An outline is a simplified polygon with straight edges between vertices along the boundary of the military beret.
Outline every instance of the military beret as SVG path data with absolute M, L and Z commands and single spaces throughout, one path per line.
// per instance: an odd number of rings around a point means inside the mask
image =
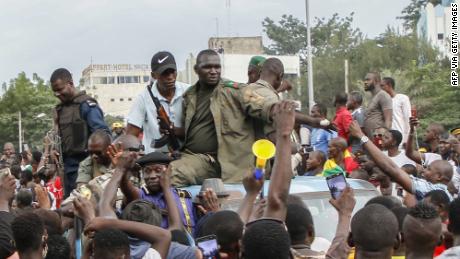
M 152 152 L 150 153 L 145 155 L 136 161 L 141 167 L 143 167 L 150 164 L 168 164 L 173 160 L 168 156 L 160 152 Z
M 459 127 L 452 129 L 450 132 L 451 134 L 455 136 L 455 135 L 459 135 L 460 133 L 460 127 Z
M 265 61 L 266 59 L 265 57 L 259 56 L 253 56 L 250 61 L 249 64 L 251 66 L 261 67 Z

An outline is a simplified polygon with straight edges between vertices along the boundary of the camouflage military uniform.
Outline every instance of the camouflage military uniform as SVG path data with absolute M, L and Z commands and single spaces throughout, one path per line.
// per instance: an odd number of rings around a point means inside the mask
M 279 100 L 276 91 L 266 81 L 260 80 L 255 83 L 248 85 L 235 83 L 231 81 L 222 81 L 216 86 L 211 95 L 210 107 L 214 122 L 218 143 L 217 156 L 206 154 L 194 154 L 187 150 L 182 153 L 181 159 L 174 161 L 170 164 L 172 171 L 172 184 L 176 186 L 183 186 L 193 184 L 201 184 L 205 178 L 221 177 L 224 182 L 229 183 L 241 182 L 244 174 L 254 166 L 254 158 L 251 148 L 254 141 L 265 136 L 274 130 L 271 124 L 270 114 L 272 106 Z M 184 96 L 184 112 L 186 139 L 188 130 L 196 110 L 197 100 L 197 84 L 188 89 Z
M 93 179 L 101 175 L 107 174 L 111 174 L 111 172 L 108 167 L 96 163 L 91 157 L 92 156 L 88 156 L 88 157 L 81 162 L 80 162 L 78 170 L 78 176 L 76 182 L 79 183 L 87 183 Z

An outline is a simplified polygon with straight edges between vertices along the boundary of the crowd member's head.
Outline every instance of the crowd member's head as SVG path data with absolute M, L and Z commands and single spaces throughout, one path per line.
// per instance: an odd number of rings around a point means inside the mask
M 10 169 L 11 174 L 17 179 L 20 179 L 20 175 L 22 170 L 21 171 L 21 166 L 17 164 L 15 164 L 11 166 Z
M 308 158 L 306 162 L 306 171 L 310 171 L 323 170 L 324 163 L 326 162 L 326 155 L 321 151 L 318 150 L 310 152 Z
M 130 258 L 130 245 L 128 237 L 123 231 L 116 229 L 105 229 L 96 232 L 93 239 L 93 258 L 110 259 L 119 259 Z
M 402 207 L 396 207 L 391 210 L 394 214 L 396 217 L 398 221 L 399 231 L 402 232 L 403 223 L 405 218 L 409 212 L 409 208 L 400 206 Z
M 411 164 L 405 164 L 400 168 L 403 170 L 408 174 L 413 176 L 416 177 L 417 175 L 417 170 L 416 166 L 415 166 Z
M 218 243 L 220 247 L 220 251 L 225 253 L 229 255 L 229 258 L 238 258 L 239 250 L 239 242 L 242 238 L 244 225 L 239 215 L 235 212 L 227 210 L 223 210 L 217 212 L 206 219 L 202 226 L 200 230 L 200 235 L 203 236 L 212 235 L 216 235 Z
M 348 97 L 347 93 L 343 92 L 340 92 L 335 95 L 334 102 L 335 107 L 339 107 L 346 106 L 348 99 Z
M 395 88 L 395 80 L 393 78 L 389 77 L 384 77 L 381 82 L 381 89 L 388 93 L 391 96 L 393 96 Z
M 312 216 L 310 212 L 306 206 L 297 204 L 290 204 L 288 203 L 286 219 L 286 224 L 291 241 L 291 245 L 303 244 L 310 245 L 314 241 L 315 235 L 314 224 Z
M 275 220 L 267 219 L 261 219 L 247 224 L 245 230 L 242 241 L 244 258 L 249 259 L 258 259 L 273 258 L 288 259 L 290 255 L 290 244 L 291 244 L 289 235 L 284 224 Z
M 91 134 L 91 135 L 88 140 L 88 152 L 92 159 L 97 163 L 101 165 L 104 165 L 109 166 L 111 162 L 110 158 L 107 154 L 107 149 L 108 147 L 111 143 L 111 137 L 106 132 L 101 130 L 98 130 Z
M 422 173 L 424 178 L 428 181 L 432 183 L 441 183 L 447 185 L 448 185 L 452 178 L 453 174 L 453 168 L 451 164 L 447 161 L 443 160 L 436 160 L 431 163 L 426 169 L 424 169 Z
M 60 68 L 55 70 L 52 74 L 50 79 L 51 85 L 53 91 L 55 96 L 63 103 L 68 103 L 73 99 L 77 92 L 76 88 L 75 88 L 71 73 L 67 69 L 63 68 Z
M 160 51 L 153 56 L 151 60 L 151 75 L 155 80 L 160 89 L 162 88 L 165 89 L 175 88 L 175 84 L 177 76 L 177 71 L 176 62 L 174 56 L 170 52 L 164 51 Z
M 62 235 L 63 233 L 62 224 L 61 219 L 58 213 L 55 211 L 40 208 L 33 211 L 36 214 L 41 218 L 47 231 L 48 235 Z
M 116 133 L 118 135 L 122 134 L 123 132 L 123 124 L 120 122 L 115 122 L 113 123 L 112 124 L 112 131 Z
M 311 116 L 314 118 L 318 118 L 325 119 L 327 116 L 327 107 L 324 105 L 320 103 L 314 104 L 311 110 Z
M 378 204 L 383 206 L 390 210 L 391 210 L 398 207 L 402 207 L 402 203 L 401 202 L 398 198 L 391 196 L 376 196 L 368 201 L 365 205 L 366 206 L 368 206 L 372 204 Z
M 396 255 L 403 256 L 405 255 L 405 253 L 404 238 L 402 233 L 403 225 L 404 220 L 407 215 L 409 211 L 410 210 L 406 207 L 397 207 L 391 210 L 394 214 L 396 217 L 398 221 L 398 226 L 399 232 L 401 235 L 401 244 L 394 252 L 393 256 L 398 256 Z
M 389 210 L 383 206 L 378 204 L 372 204 L 367 206 L 366 206 L 357 212 L 353 217 L 351 221 L 351 232 L 353 244 L 356 248 L 356 258 L 368 258 L 369 254 L 373 255 L 373 258 L 391 258 L 393 248 L 397 246 L 399 242 L 398 233 L 398 222 L 395 215 Z
M 441 220 L 435 208 L 425 203 L 420 203 L 410 210 L 403 223 L 403 232 L 406 249 L 406 255 L 414 255 L 410 258 L 427 258 L 421 256 L 433 256 L 434 248 L 441 242 L 442 226 Z
M 439 140 L 441 136 L 445 131 L 444 126 L 440 124 L 436 123 L 433 123 L 429 124 L 424 135 L 424 142 L 429 143 L 431 143 Z
M 10 142 L 8 142 L 4 144 L 3 149 L 3 154 L 7 159 L 12 157 L 15 153 L 15 149 L 13 144 Z
M 277 58 L 268 58 L 263 64 L 262 69 L 260 75 L 260 79 L 262 79 L 269 83 L 272 87 L 276 90 L 280 87 L 284 76 L 284 67 L 282 62 Z
M 20 184 L 24 186 L 27 186 L 28 183 L 32 182 L 33 178 L 32 172 L 29 170 L 22 170 L 20 174 Z
M 328 146 L 328 157 L 337 160 L 343 158 L 343 153 L 347 148 L 348 146 L 346 140 L 340 137 L 338 137 L 329 141 Z
M 353 170 L 350 174 L 350 178 L 355 179 L 359 179 L 363 180 L 368 181 L 370 177 L 367 171 L 363 169 L 355 169 L 357 170 Z
M 450 131 L 451 135 L 455 137 L 456 139 L 460 141 L 460 127 L 456 127 L 458 128 L 455 128 Z
M 444 191 L 440 190 L 434 190 L 429 192 L 424 196 L 423 202 L 432 206 L 436 209 L 439 215 L 443 221 L 447 220 L 448 216 L 448 211 L 450 200 L 448 196 Z
M 34 150 L 36 151 L 32 151 L 32 162 L 31 160 L 32 171 L 35 172 L 37 171 L 37 169 L 42 157 L 42 153 L 40 151 Z
M 380 88 L 380 74 L 376 72 L 371 72 L 367 74 L 364 80 L 364 90 L 367 91 L 372 91 L 376 88 Z
M 12 221 L 11 227 L 16 247 L 18 251 L 20 258 L 42 258 L 43 254 L 46 254 L 46 249 L 47 235 L 46 230 L 42 221 L 39 216 L 31 212 L 30 212 L 19 215 Z
M 46 256 L 45 259 L 70 259 L 71 257 L 71 248 L 69 243 L 66 238 L 61 235 L 49 235 L 47 241 L 48 247 L 48 251 Z
M 253 56 L 250 61 L 248 67 L 248 84 L 256 82 L 260 77 L 260 73 L 264 62 L 265 62 L 266 58 L 261 56 Z
M 127 135 L 122 135 L 114 141 L 113 145 L 120 145 L 123 151 L 127 151 L 136 153 L 136 155 L 139 155 L 141 144 L 140 140 L 134 136 L 129 134 L 125 134 Z
M 460 237 L 460 198 L 456 198 L 450 203 L 449 208 L 449 218 L 448 229 L 452 234 L 458 238 Z
M 160 226 L 161 224 L 162 216 L 159 208 L 152 203 L 145 200 L 136 200 L 129 203 L 122 212 L 121 219 L 131 221 L 141 222 L 155 226 Z
M 16 195 L 15 197 L 16 203 L 17 208 L 22 209 L 27 208 L 32 206 L 33 196 L 32 191 L 27 189 L 20 189 Z
M 171 160 L 170 157 L 160 152 L 153 152 L 148 154 L 137 160 L 137 164 L 141 166 L 146 187 L 150 194 L 154 194 L 162 191 L 160 184 L 160 176 L 165 173 Z
M 354 110 L 362 106 L 363 98 L 362 94 L 361 93 L 357 91 L 354 91 L 349 93 L 347 103 L 347 108 L 351 110 Z
M 451 151 L 452 146 L 449 140 L 449 134 L 446 132 L 442 133 L 439 138 L 438 150 L 443 159 L 449 159 L 449 158 Z
M 398 148 L 400 144 L 402 141 L 402 134 L 397 130 L 389 130 L 383 135 L 382 144 L 383 149 L 386 150 L 397 148 Z
M 197 61 L 194 69 L 199 78 L 200 84 L 213 87 L 219 83 L 221 75 L 221 64 L 219 55 L 215 51 L 210 49 L 206 49 L 201 51 L 197 56 Z

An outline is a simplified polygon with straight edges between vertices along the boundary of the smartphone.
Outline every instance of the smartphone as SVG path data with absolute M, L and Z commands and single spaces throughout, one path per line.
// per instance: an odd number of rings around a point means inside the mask
M 327 177 L 326 180 L 328 187 L 331 193 L 332 198 L 334 199 L 338 199 L 338 198 L 346 187 L 347 185 L 346 179 L 345 178 L 343 174 L 336 174 Z
M 411 117 L 416 118 L 417 118 L 417 111 L 415 106 L 412 106 L 411 109 Z
M 24 143 L 26 144 L 23 144 L 23 150 L 25 151 L 29 151 L 29 147 L 28 144 Z
M 214 235 L 210 235 L 196 239 L 196 243 L 197 247 L 201 250 L 204 259 L 218 259 L 219 257 L 219 250 L 217 241 L 217 237 Z

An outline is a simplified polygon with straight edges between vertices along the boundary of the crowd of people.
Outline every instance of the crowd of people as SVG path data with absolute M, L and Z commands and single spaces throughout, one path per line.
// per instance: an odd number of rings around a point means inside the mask
M 422 140 L 417 138 L 418 116 L 407 95 L 397 93 L 395 79 L 370 72 L 364 78 L 364 92 L 370 92 L 371 98 L 365 107 L 362 91 L 336 93 L 331 107 L 318 103 L 311 107 L 309 115 L 300 112 L 295 101 L 284 99 L 282 93 L 292 89 L 292 85 L 284 78 L 284 66 L 278 58 L 252 57 L 248 67 L 248 83 L 239 83 L 221 78 L 220 55 L 213 50 L 203 50 L 198 54 L 195 67 L 198 81 L 192 86 L 176 81 L 177 71 L 174 55 L 165 51 L 157 52 L 151 60 L 152 81 L 139 95 L 128 114 L 126 127 L 117 121 L 109 128 L 104 121 L 103 112 L 95 99 L 75 87 L 70 71 L 62 68 L 55 70 L 50 79 L 52 90 L 60 102 L 54 110 L 54 128 L 44 138 L 42 151 L 28 149 L 17 154 L 13 143 L 5 142 L 0 163 L 0 258 L 245 258 L 250 259 L 281 258 L 460 258 L 460 127 L 447 131 L 441 124 L 433 123 L 428 126 Z M 316 225 L 308 206 L 301 198 L 289 192 L 292 179 L 303 176 L 326 177 L 339 174 L 371 183 L 381 195 L 371 198 L 363 208 L 357 208 L 353 189 L 349 186 L 329 202 L 337 212 L 338 221 L 335 236 L 325 251 L 317 251 L 311 246 L 321 225 Z M 258 178 L 253 173 L 255 161 L 251 146 L 258 139 L 267 139 L 276 144 L 276 156 L 267 164 L 264 177 Z M 204 185 L 209 178 L 217 178 L 226 183 L 240 183 L 246 189 L 236 211 L 222 209 L 228 195 L 214 185 Z M 181 187 L 203 184 L 200 193 L 195 197 Z M 270 180 L 265 197 L 261 195 L 265 180 Z M 334 117 L 328 116 L 328 108 L 336 109 Z

